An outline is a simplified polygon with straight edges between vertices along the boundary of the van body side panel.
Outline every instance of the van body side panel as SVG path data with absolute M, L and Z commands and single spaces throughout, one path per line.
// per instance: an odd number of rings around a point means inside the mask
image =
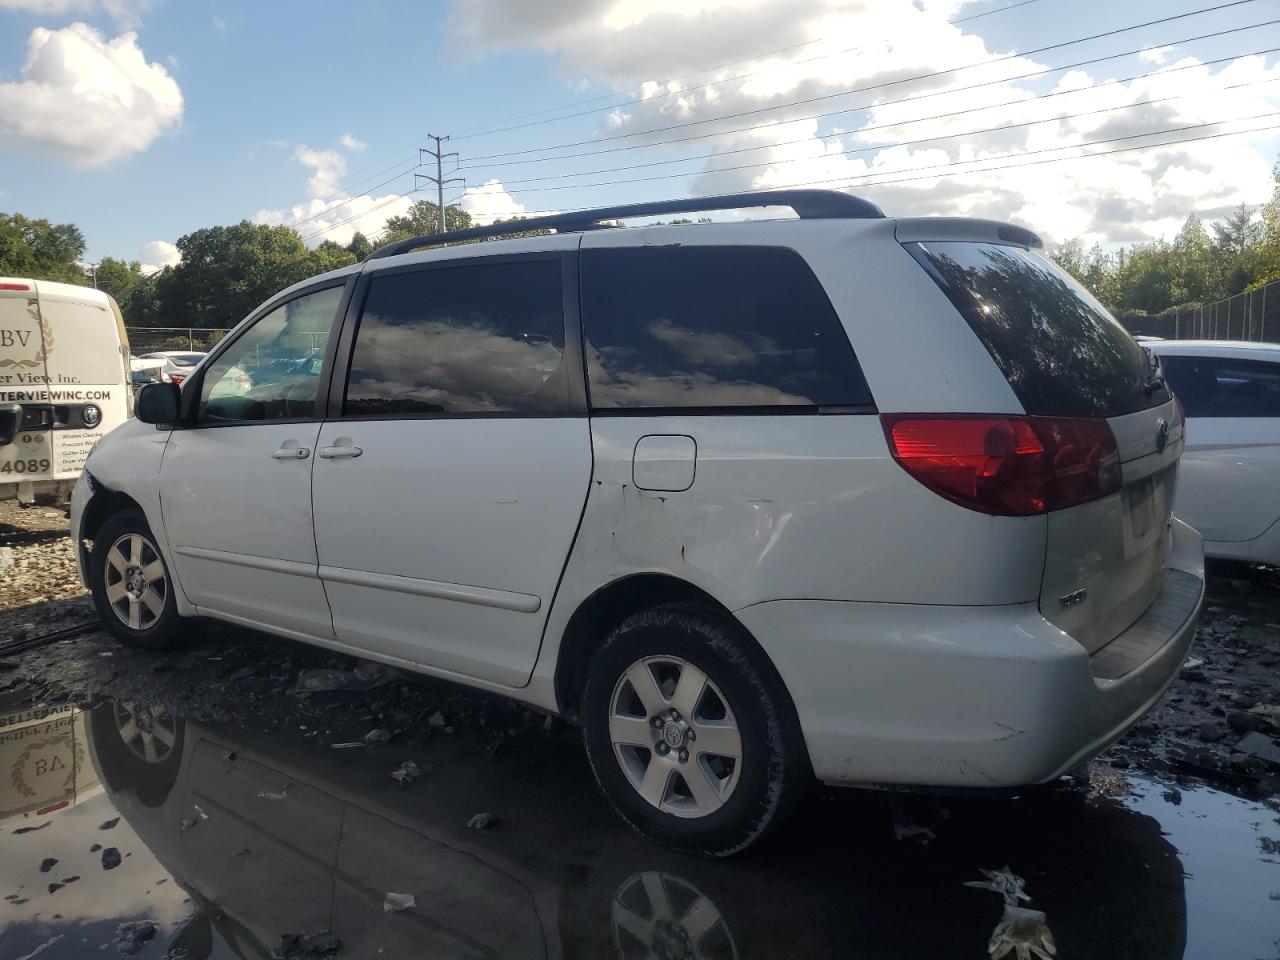
M 116 312 L 110 299 L 97 291 L 65 293 L 57 286 L 37 282 L 45 343 L 47 403 L 53 407 L 55 424 L 48 434 L 53 469 L 51 479 L 71 479 L 79 475 L 93 446 L 108 432 L 128 418 L 128 396 L 130 389 L 127 349 L 122 342 Z

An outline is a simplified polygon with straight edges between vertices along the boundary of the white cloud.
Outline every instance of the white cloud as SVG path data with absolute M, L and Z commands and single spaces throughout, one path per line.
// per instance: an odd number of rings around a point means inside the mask
M 143 16 L 152 5 L 152 0 L 0 0 L 0 10 L 10 10 L 45 16 L 63 14 L 73 11 L 82 12 L 91 12 L 99 9 L 110 17 L 121 27 L 129 28 L 137 26 Z
M 161 240 L 148 242 L 142 249 L 138 258 L 142 266 L 143 272 L 148 274 L 153 273 L 167 266 L 173 266 L 180 262 L 181 257 L 177 247 L 172 243 Z
M 474 224 L 478 226 L 488 225 L 495 220 L 527 215 L 528 211 L 524 205 L 518 202 L 508 193 L 499 180 L 492 179 L 477 187 L 467 187 L 461 200 L 459 206 L 470 215 Z
M 315 198 L 285 209 L 260 209 L 253 217 L 253 222 L 271 225 L 285 225 L 294 227 L 309 246 L 314 246 L 327 239 L 342 244 L 348 243 L 357 231 L 371 238 L 381 233 L 388 218 L 406 214 L 413 205 L 414 198 L 390 194 L 385 196 L 366 195 L 335 200 Z
M 71 166 L 81 169 L 97 166 L 145 149 L 158 137 L 177 128 L 184 110 L 181 89 L 162 64 L 147 62 L 134 33 L 125 33 L 109 40 L 83 22 L 58 30 L 35 28 L 28 39 L 26 59 L 19 82 L 0 83 L 0 134 L 14 142 L 48 148 L 63 157 Z
M 349 133 L 345 132 L 339 138 L 340 145 L 346 149 L 355 152 L 363 151 L 368 145 Z
M 1078 70 L 1020 81 L 1016 77 L 1048 68 L 1027 56 L 953 72 L 958 67 L 1008 55 L 982 39 L 988 20 L 949 24 L 963 4 L 954 0 L 917 6 L 904 0 L 827 0 L 801 9 L 791 0 L 571 0 L 535 5 L 516 0 L 451 0 L 451 26 L 472 50 L 535 49 L 557 58 L 578 84 L 584 76 L 639 102 L 600 112 L 598 138 L 635 133 L 608 146 L 656 144 L 674 137 L 699 137 L 680 148 L 691 160 L 686 166 L 583 177 L 587 183 L 691 170 L 667 181 L 671 195 L 806 185 L 852 189 L 880 203 L 889 215 L 974 215 L 1022 221 L 1053 242 L 1079 234 L 1084 240 L 1129 241 L 1159 237 L 1193 210 L 1206 218 L 1220 217 L 1240 202 L 1259 203 L 1270 193 L 1270 132 L 1115 153 L 1110 156 L 957 175 L 963 171 L 1016 163 L 1018 154 L 1280 110 L 1280 81 L 1280 63 L 1268 67 L 1265 57 L 1242 57 L 1224 66 L 1207 67 L 1173 47 L 1154 47 L 1107 65 L 1101 74 Z M 621 184 L 595 190 L 563 190 L 550 194 L 567 207 L 628 198 L 631 187 Z M 514 209 L 536 194 L 520 190 L 519 178 L 563 172 L 549 163 L 504 171 Z M 671 158 L 670 148 L 658 155 L 641 151 L 607 154 L 591 168 Z M 524 131 L 531 148 L 563 140 L 563 128 L 551 123 Z M 1094 147 L 1094 152 L 1154 142 L 1136 138 Z M 1230 124 L 1182 133 L 1185 137 L 1245 128 Z M 1073 156 L 1080 150 L 1036 155 L 1026 160 Z M 1123 83 L 1112 80 L 1152 71 L 1148 77 Z M 767 57 L 761 48 L 795 48 Z M 708 62 L 733 65 L 708 72 Z
M 294 155 L 298 162 L 312 170 L 312 174 L 308 179 L 308 193 L 313 198 L 323 198 L 332 196 L 338 193 L 338 187 L 347 170 L 345 157 L 333 150 L 318 150 L 301 144 L 296 147 Z

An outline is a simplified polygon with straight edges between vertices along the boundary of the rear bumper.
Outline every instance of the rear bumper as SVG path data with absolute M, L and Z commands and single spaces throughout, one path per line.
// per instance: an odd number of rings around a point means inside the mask
M 736 614 L 772 658 L 794 700 L 817 777 L 828 782 L 873 785 L 1002 788 L 1046 782 L 1097 754 L 1148 711 L 1176 676 L 1194 637 L 1204 596 L 1203 545 L 1197 532 L 1175 519 L 1169 567 L 1183 575 L 1170 581 L 1156 603 L 1185 612 L 1178 623 L 1145 618 L 1143 647 L 1131 636 L 1131 668 L 1101 667 L 1078 642 L 1043 618 L 1035 603 L 992 607 L 967 607 L 813 601 L 775 601 L 744 608 Z M 1190 599 L 1165 596 L 1172 589 L 1190 593 Z M 1152 629 L 1164 629 L 1158 641 L 1150 636 Z

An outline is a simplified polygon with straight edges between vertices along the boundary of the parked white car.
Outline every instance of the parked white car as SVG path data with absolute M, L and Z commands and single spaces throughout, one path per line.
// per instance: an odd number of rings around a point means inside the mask
M 301 283 L 272 298 L 220 343 L 180 392 L 165 383 L 142 388 L 138 417 L 97 449 L 73 503 L 73 534 L 100 616 L 122 641 L 157 648 L 182 636 L 182 617 L 209 616 L 504 693 L 579 722 L 598 781 L 624 818 L 661 840 L 720 855 L 745 847 L 781 818 L 810 780 L 882 786 L 1008 787 L 1049 781 L 1104 749 L 1157 700 L 1188 654 L 1203 594 L 1201 539 L 1169 514 L 1183 438 L 1179 411 L 1143 350 L 1084 290 L 1037 252 L 1040 240 L 1024 228 L 973 219 L 888 219 L 873 205 L 842 193 L 791 191 L 607 209 L 522 222 L 557 234 L 421 249 L 510 231 L 502 225 L 392 244 L 358 264 Z M 789 204 L 799 219 L 599 230 L 590 227 L 615 218 Z M 243 396 L 219 396 L 219 384 L 252 357 L 255 386 Z
M 1280 564 L 1280 344 L 1225 341 L 1169 340 L 1150 345 L 1161 359 L 1166 376 L 1184 410 L 1188 422 L 1186 443 L 1174 513 L 1202 533 L 1207 556 Z
M 160 369 L 160 380 L 180 385 L 207 354 L 203 352 L 185 351 L 157 351 L 139 355 L 136 359 L 142 361 L 150 361 L 158 364 Z

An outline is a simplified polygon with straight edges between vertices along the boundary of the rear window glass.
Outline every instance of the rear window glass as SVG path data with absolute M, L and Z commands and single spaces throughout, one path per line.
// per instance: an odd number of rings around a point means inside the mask
M 1157 363 L 1086 290 L 1042 255 L 1019 247 L 975 242 L 947 241 L 905 244 L 906 248 L 938 284 L 990 353 L 1029 415 L 1114 417 L 1168 402 L 1169 394 L 1159 383 Z
M 391 416 L 555 413 L 568 409 L 568 367 L 564 357 L 565 329 L 560 259 L 554 258 L 489 262 L 461 262 L 450 266 L 373 275 L 357 332 L 346 389 L 345 416 Z
M 591 402 L 596 409 L 869 406 L 872 399 L 848 338 L 828 298 L 805 261 L 793 250 L 763 247 L 676 247 L 586 250 L 582 256 L 582 307 Z
M 1167 378 L 1188 417 L 1265 417 L 1280 418 L 1280 362 L 1184 356 L 1169 356 L 1162 359 Z

